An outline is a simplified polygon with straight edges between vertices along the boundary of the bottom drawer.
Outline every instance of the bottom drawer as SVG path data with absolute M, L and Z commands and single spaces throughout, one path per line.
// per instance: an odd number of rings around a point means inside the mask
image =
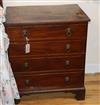
M 66 73 L 62 72 L 64 73 L 58 73 L 52 74 L 54 73 L 46 74 L 37 74 L 25 75 L 19 74 L 15 75 L 16 80 L 18 85 L 19 91 L 25 90 L 26 91 L 32 91 L 47 90 L 54 89 L 69 88 L 82 87 L 84 84 L 84 77 L 82 72 L 76 73 Z

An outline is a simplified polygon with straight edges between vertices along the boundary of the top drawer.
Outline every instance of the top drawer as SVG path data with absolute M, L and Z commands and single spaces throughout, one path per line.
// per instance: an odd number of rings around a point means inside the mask
M 86 32 L 87 28 L 87 24 L 85 23 L 81 23 L 79 24 L 69 24 L 63 25 L 65 24 L 61 25 L 63 24 L 57 25 L 42 25 L 26 26 L 15 26 L 11 27 L 11 26 L 6 27 L 6 31 L 9 36 L 10 40 L 13 41 L 25 41 L 25 37 L 28 37 L 30 41 L 31 40 L 45 40 L 49 39 L 47 40 L 54 39 L 81 39 L 86 38 L 87 30 Z

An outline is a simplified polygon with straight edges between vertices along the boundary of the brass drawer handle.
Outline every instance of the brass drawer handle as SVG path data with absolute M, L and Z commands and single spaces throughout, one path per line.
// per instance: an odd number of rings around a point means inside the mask
M 67 28 L 67 36 L 70 36 L 68 37 L 72 36 L 72 33 L 71 28 Z
M 25 70 L 28 69 L 29 65 L 29 63 L 27 62 L 25 62 L 24 65 Z
M 22 32 L 24 37 L 27 37 L 28 35 L 28 33 L 26 29 L 25 28 Z
M 66 44 L 66 45 L 65 49 L 68 50 L 72 47 L 71 46 L 70 44 Z
M 66 60 L 65 63 L 66 66 L 69 66 L 70 65 L 70 61 L 68 60 Z
M 67 75 L 65 78 L 65 82 L 69 82 L 70 79 Z
M 25 84 L 28 85 L 29 85 L 30 81 L 31 80 L 26 79 L 28 80 L 25 80 Z

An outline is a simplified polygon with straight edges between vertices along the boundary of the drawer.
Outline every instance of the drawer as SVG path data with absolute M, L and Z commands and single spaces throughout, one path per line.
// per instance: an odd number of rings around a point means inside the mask
M 11 26 L 6 27 L 6 31 L 9 36 L 10 40 L 13 41 L 25 41 L 25 37 L 28 37 L 30 41 L 31 40 L 40 40 L 55 39 L 82 39 L 86 37 L 87 31 L 86 32 L 87 28 L 87 24 L 85 23 L 81 23 L 79 24 L 68 24 L 60 25 L 62 24 L 56 25 L 41 25 L 25 26 L 17 26 L 9 27 Z
M 85 52 L 85 41 L 83 40 L 59 40 L 57 41 L 47 41 L 33 42 L 29 42 L 30 44 L 30 53 L 27 53 L 26 55 L 25 51 L 25 47 L 26 43 L 22 42 L 11 42 L 9 49 L 9 55 L 14 56 L 28 55 L 39 56 L 46 56 L 47 54 L 52 55 L 59 55 L 67 53 L 66 54 L 76 53 Z
M 51 57 L 41 58 L 43 57 L 39 58 L 15 58 L 11 57 L 10 60 L 12 68 L 14 72 L 31 72 L 29 71 L 38 72 L 46 72 L 61 71 L 71 71 L 72 69 L 76 69 L 77 71 L 84 68 L 84 56 L 82 55 L 78 56 L 64 57 L 60 56 L 62 57 Z
M 57 73 L 41 74 L 33 74 L 31 72 L 31 75 L 22 74 L 24 75 L 19 74 L 15 75 L 16 80 L 18 87 L 20 91 L 24 90 L 28 91 L 31 90 L 29 91 L 46 90 L 44 91 L 51 89 L 58 89 L 62 88 L 60 89 L 71 88 L 75 88 L 79 87 L 78 88 L 83 86 L 84 82 L 84 80 L 83 73 L 81 72 L 75 72 L 71 73 L 71 72 L 69 73 L 63 72 L 61 73 Z

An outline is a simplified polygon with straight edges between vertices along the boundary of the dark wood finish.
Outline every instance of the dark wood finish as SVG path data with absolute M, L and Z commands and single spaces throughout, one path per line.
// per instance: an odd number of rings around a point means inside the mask
M 56 56 L 52 57 L 40 57 L 42 58 L 38 57 L 32 57 L 34 58 L 30 57 L 24 57 L 26 56 L 22 57 L 18 58 L 20 57 L 12 57 L 10 58 L 13 71 L 16 72 L 30 72 L 28 71 L 33 72 L 45 72 L 49 71 L 50 72 L 59 71 L 57 70 L 62 71 L 71 71 L 72 69 L 76 69 L 77 71 L 83 68 L 84 68 L 84 60 L 85 62 L 84 57 L 83 55 L 79 55 L 75 56 L 70 56 L 72 57 L 68 56 L 64 56 L 54 57 Z M 77 62 L 78 60 L 78 64 Z
M 52 73 L 38 74 L 40 75 L 36 74 L 32 74 L 32 72 L 30 75 L 26 75 L 16 74 L 15 77 L 17 82 L 18 82 L 18 86 L 20 91 L 26 90 L 27 91 L 36 91 L 43 90 L 47 90 L 47 91 L 52 89 L 52 90 L 56 89 L 71 88 L 83 87 L 84 83 L 83 84 L 84 79 L 83 76 L 81 76 L 83 72 L 78 72 L 74 73 L 74 72 L 69 73 L 65 72 L 61 72 L 63 73 Z M 19 81 L 19 80 L 20 78 L 20 82 L 17 81 Z M 77 85 L 74 85 L 75 84 Z
M 75 23 L 80 22 L 85 22 L 89 21 L 89 19 L 86 15 L 81 9 L 78 5 L 64 5 L 60 6 L 27 6 L 19 7 L 21 6 L 17 7 L 7 7 L 7 13 L 6 15 L 7 19 L 6 24 L 8 25 L 13 24 L 11 25 L 27 24 L 44 24 L 51 23 L 49 24 L 56 23 L 66 23 L 71 22 Z
M 21 100 L 19 99 L 14 99 L 15 104 L 19 104 Z
M 3 6 L 2 0 L 0 0 L 0 6 Z
M 28 57 L 30 55 L 38 56 L 42 55 L 40 56 L 55 55 L 61 55 L 66 54 L 66 55 L 70 54 L 79 53 L 85 53 L 85 40 L 60 40 L 54 41 L 56 40 L 52 40 L 50 41 L 39 41 L 29 42 L 31 46 L 31 51 L 28 55 L 27 53 Z M 13 56 L 26 55 L 25 50 L 25 46 L 26 42 L 11 42 L 9 49 L 9 55 Z
M 11 41 L 25 41 L 25 38 L 24 31 L 26 32 L 26 36 L 28 37 L 30 41 L 33 40 L 31 41 L 38 40 L 52 40 L 57 39 L 55 40 L 60 39 L 60 40 L 63 39 L 82 39 L 86 38 L 86 31 L 87 23 L 80 23 L 78 24 L 67 24 L 51 25 L 40 25 L 26 26 L 28 27 L 22 26 L 15 26 L 7 28 L 6 31 L 9 35 L 10 33 L 9 39 L 10 37 Z M 26 28 L 23 28 L 24 27 Z
M 75 91 L 76 94 L 75 98 L 78 100 L 85 100 L 85 89 L 81 90 Z
M 46 92 L 57 92 L 59 91 L 72 92 L 77 95 L 75 96 L 77 100 L 80 100 L 85 99 L 85 89 L 84 82 L 85 64 L 86 46 L 87 32 L 87 28 L 89 19 L 86 15 L 80 8 L 78 5 L 63 5 L 61 6 L 36 6 L 30 7 L 32 6 L 20 7 L 7 7 L 7 11 L 6 16 L 7 20 L 5 24 L 6 30 L 8 34 L 10 39 L 9 56 L 12 68 L 17 82 L 19 91 L 22 96 L 25 94 L 37 93 Z M 26 43 L 30 43 L 30 53 L 26 54 L 25 51 L 25 47 Z

